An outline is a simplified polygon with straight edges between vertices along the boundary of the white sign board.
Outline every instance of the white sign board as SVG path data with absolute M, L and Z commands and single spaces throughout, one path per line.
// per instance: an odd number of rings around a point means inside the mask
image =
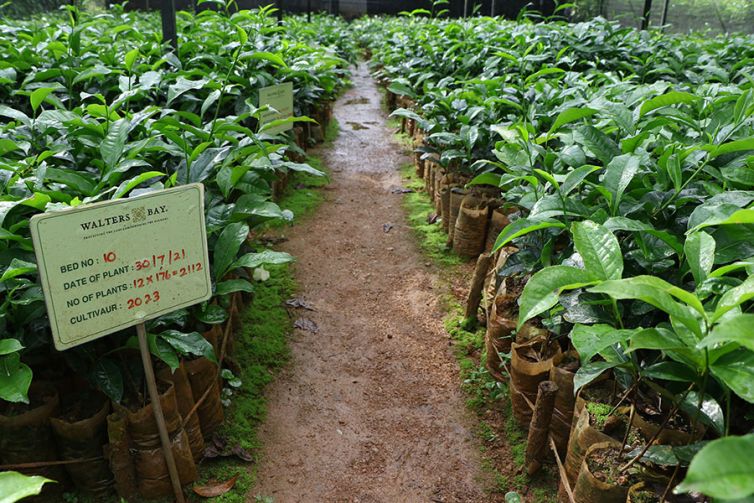
M 55 347 L 64 350 L 157 317 L 174 310 L 207 300 L 212 296 L 203 202 L 203 185 L 193 184 L 149 193 L 137 197 L 82 206 L 67 210 L 36 215 L 31 220 L 31 231 Z
M 261 124 L 265 124 L 276 120 L 289 118 L 293 117 L 293 84 L 289 82 L 281 84 L 262 88 L 259 91 L 259 107 L 266 105 L 275 110 L 269 110 L 263 113 L 260 119 Z M 268 129 L 264 132 L 271 134 L 277 134 L 292 129 L 293 123 L 289 123 Z

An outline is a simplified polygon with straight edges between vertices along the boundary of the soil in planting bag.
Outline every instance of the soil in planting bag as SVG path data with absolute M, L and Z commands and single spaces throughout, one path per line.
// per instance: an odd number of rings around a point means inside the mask
M 483 250 L 485 242 L 488 219 L 488 200 L 471 193 L 464 197 L 455 222 L 455 228 L 453 238 L 453 250 L 462 257 L 471 258 L 478 256 Z
M 495 298 L 491 312 L 489 317 L 485 336 L 486 358 L 486 366 L 491 375 L 498 381 L 505 381 L 503 362 L 499 355 L 510 353 L 513 334 L 516 328 L 516 321 L 506 317 L 504 314 L 504 305 L 510 302 L 515 302 L 515 299 L 510 299 L 508 295 L 501 291 Z
M 462 202 L 468 192 L 467 190 L 461 187 L 456 187 L 451 189 L 449 203 L 450 203 L 449 210 L 449 227 L 448 246 L 452 246 L 455 232 L 455 226 Z
M 224 419 L 224 414 L 221 399 L 221 392 L 219 380 L 219 370 L 217 365 L 204 357 L 184 363 L 186 368 L 195 401 L 199 401 L 208 389 L 210 390 L 203 402 L 198 407 L 196 413 L 198 415 L 202 433 L 206 438 L 214 432 L 222 423 Z
M 158 372 L 158 378 L 164 381 L 169 382 L 174 386 L 178 409 L 184 424 L 192 454 L 195 461 L 199 462 L 203 456 L 205 445 L 198 415 L 195 413 L 186 419 L 188 415 L 195 406 L 195 401 L 184 363 L 182 361 L 180 365 L 173 373 L 167 366 Z
M 9 465 L 50 461 L 59 460 L 50 424 L 50 418 L 59 412 L 60 401 L 58 392 L 52 385 L 38 381 L 32 384 L 29 390 L 29 404 L 0 402 L 0 463 Z M 66 483 L 66 475 L 62 466 L 49 466 L 39 468 L 15 470 L 28 475 L 40 475 L 58 482 L 58 484 L 47 484 L 42 492 L 43 497 L 61 493 Z
M 142 497 L 149 499 L 172 495 L 173 491 L 169 474 L 162 447 L 151 449 L 140 449 L 135 451 L 134 462 L 136 469 L 138 489 Z M 181 484 L 185 485 L 198 480 L 198 472 L 192 456 L 191 450 L 185 430 L 181 429 L 174 434 L 170 435 L 172 452 L 176 465 Z
M 590 446 L 586 452 L 573 492 L 575 501 L 579 503 L 625 503 L 628 494 L 629 482 L 628 477 L 617 473 L 622 461 L 619 459 L 620 443 L 616 442 L 600 442 Z
M 686 445 L 699 440 L 704 436 L 706 430 L 700 422 L 697 422 L 696 429 L 692 435 L 691 426 L 693 422 L 686 414 L 679 412 L 660 431 L 660 425 L 664 420 L 669 411 L 665 410 L 659 410 L 655 407 L 639 403 L 635 405 L 637 409 L 633 423 L 635 428 L 638 429 L 645 438 L 652 438 L 657 434 L 654 443 L 658 444 L 679 446 Z M 648 418 L 644 418 L 645 414 Z
M 590 412 L 591 404 L 595 404 L 593 408 L 602 412 L 612 410 L 611 406 L 594 402 L 578 401 L 574 409 L 578 411 L 578 416 L 574 415 L 575 423 L 570 435 L 564 466 L 572 490 L 575 483 L 586 452 L 591 445 L 601 442 L 615 442 L 620 445 L 627 425 L 629 408 L 623 407 L 616 410 L 612 416 L 606 416 Z
M 575 374 L 579 367 L 579 360 L 578 353 L 574 351 L 567 351 L 559 363 L 551 368 L 549 379 L 557 384 L 558 388 L 550 427 L 550 431 L 561 459 L 565 457 L 572 425 L 572 421 L 575 405 L 574 386 L 573 382 Z
M 114 476 L 116 492 L 121 498 L 130 499 L 137 493 L 137 488 L 135 470 L 130 450 L 130 442 L 128 432 L 126 416 L 116 412 L 107 416 L 107 428 L 109 444 L 106 449 L 107 457 L 109 461 L 110 468 Z
M 103 394 L 92 392 L 86 392 L 75 397 L 70 397 L 71 401 L 62 405 L 60 414 L 50 420 L 61 460 L 71 460 L 97 458 L 103 458 L 92 461 L 65 465 L 65 469 L 76 487 L 82 491 L 98 498 L 104 498 L 111 492 L 114 480 L 107 461 L 103 456 L 103 448 L 107 441 L 107 416 L 110 410 L 110 403 Z
M 626 501 L 626 503 L 661 503 L 660 500 L 661 497 L 659 492 L 651 487 L 647 482 L 643 481 L 632 485 L 628 490 Z M 659 488 L 662 492 L 665 488 Z
M 498 237 L 507 224 L 508 226 L 509 220 L 502 208 L 498 207 L 491 211 L 488 227 L 485 249 L 486 252 L 491 252 Z
M 560 346 L 554 341 L 550 341 L 544 337 L 523 344 L 513 343 L 511 348 L 510 389 L 512 408 L 514 417 L 521 427 L 528 430 L 532 415 L 532 410 L 527 402 L 535 403 L 539 384 L 549 378 L 550 370 L 553 366 L 558 364 L 562 356 Z

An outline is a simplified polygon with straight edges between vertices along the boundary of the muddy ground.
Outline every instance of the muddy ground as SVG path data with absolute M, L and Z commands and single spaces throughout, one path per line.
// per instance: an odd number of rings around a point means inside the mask
M 290 341 L 293 359 L 269 390 L 269 414 L 259 433 L 263 448 L 257 484 L 250 497 L 271 496 L 276 503 L 305 502 L 487 502 L 478 443 L 473 433 L 474 419 L 465 408 L 459 380 L 458 368 L 442 323 L 443 313 L 439 301 L 441 285 L 435 271 L 421 254 L 411 229 L 406 225 L 400 195 L 392 192 L 402 185 L 397 169 L 411 160 L 394 141 L 386 125 L 379 92 L 363 64 L 354 71 L 354 85 L 335 104 L 335 115 L 341 126 L 340 136 L 321 155 L 332 171 L 332 182 L 326 190 L 326 201 L 316 215 L 290 231 L 282 248 L 297 257 L 295 272 L 301 298 L 311 304 L 316 311 L 301 310 L 295 315 L 303 317 Z

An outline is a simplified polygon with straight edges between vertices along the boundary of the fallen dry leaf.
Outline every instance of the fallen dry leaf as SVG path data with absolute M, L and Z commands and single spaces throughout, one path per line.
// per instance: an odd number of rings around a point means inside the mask
M 316 334 L 319 330 L 317 325 L 314 321 L 307 318 L 300 318 L 294 322 L 294 326 L 295 328 L 306 331 Z
M 230 491 L 234 486 L 239 475 L 237 474 L 225 482 L 222 482 L 211 480 L 205 485 L 200 486 L 194 485 L 193 488 L 194 493 L 200 496 L 208 498 L 220 496 Z

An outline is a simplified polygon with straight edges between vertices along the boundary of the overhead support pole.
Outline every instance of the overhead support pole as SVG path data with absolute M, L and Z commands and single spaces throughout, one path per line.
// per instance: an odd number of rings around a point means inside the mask
M 161 5 L 162 28 L 163 32 L 163 40 L 169 42 L 172 46 L 176 53 L 178 49 L 177 38 L 175 0 L 162 0 Z
M 278 24 L 282 24 L 283 20 L 283 0 L 276 0 L 277 16 Z
M 661 24 L 663 31 L 667 21 L 667 17 L 669 9 L 669 6 L 670 0 L 664 0 L 663 12 L 662 13 Z
M 311 22 L 311 0 L 307 0 L 307 21 L 310 22 Z
M 496 2 L 495 0 L 491 0 L 491 4 L 490 15 L 492 17 L 494 17 L 496 12 Z
M 645 0 L 643 9 L 641 29 L 646 30 L 649 26 L 652 4 L 652 0 Z

